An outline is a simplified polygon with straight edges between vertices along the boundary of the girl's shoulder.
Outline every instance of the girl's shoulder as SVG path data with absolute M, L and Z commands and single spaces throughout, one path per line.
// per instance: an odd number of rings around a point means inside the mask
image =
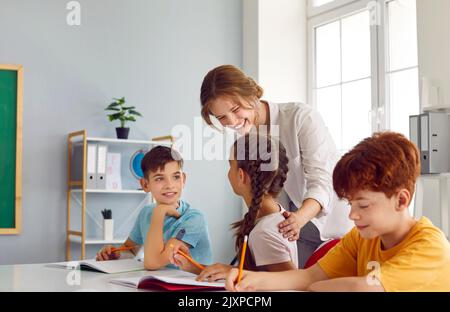
M 282 214 L 282 210 L 281 212 L 273 213 L 269 215 L 265 216 L 261 218 L 256 222 L 255 226 L 250 234 L 257 235 L 267 233 L 272 235 L 276 235 L 281 234 L 278 230 L 278 224 L 286 219 L 284 217 Z

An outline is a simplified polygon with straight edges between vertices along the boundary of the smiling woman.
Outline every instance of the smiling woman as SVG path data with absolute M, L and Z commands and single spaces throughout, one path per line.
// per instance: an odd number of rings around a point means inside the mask
M 249 77 L 238 68 L 231 65 L 222 65 L 208 72 L 203 81 L 200 95 L 202 116 L 207 124 L 217 128 L 216 124 L 236 131 L 240 134 L 247 134 L 255 127 L 262 132 L 268 132 L 273 137 L 278 138 L 285 147 L 289 160 L 289 172 L 281 198 L 289 198 L 283 205 L 291 211 L 286 214 L 287 219 L 279 224 L 279 230 L 285 238 L 291 241 L 298 240 L 299 267 L 302 268 L 313 251 L 326 240 L 340 237 L 350 229 L 351 223 L 347 217 L 349 209 L 348 205 L 338 199 L 332 188 L 332 171 L 339 158 L 339 154 L 327 128 L 319 114 L 310 106 L 300 103 L 290 103 L 282 104 L 272 103 L 262 100 L 263 90 L 253 79 Z

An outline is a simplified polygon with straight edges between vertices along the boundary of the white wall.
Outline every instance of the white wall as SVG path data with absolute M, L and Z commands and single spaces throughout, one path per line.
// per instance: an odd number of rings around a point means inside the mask
M 421 78 L 426 77 L 430 79 L 432 84 L 439 87 L 439 102 L 436 106 L 445 106 L 450 107 L 450 1 L 446 0 L 417 0 L 418 34 L 418 40 L 419 74 Z
M 244 11 L 243 34 L 244 38 L 243 53 L 244 71 L 255 78 L 265 90 L 264 99 L 277 102 L 297 101 L 306 102 L 307 98 L 307 52 L 306 11 L 306 0 L 244 0 Z

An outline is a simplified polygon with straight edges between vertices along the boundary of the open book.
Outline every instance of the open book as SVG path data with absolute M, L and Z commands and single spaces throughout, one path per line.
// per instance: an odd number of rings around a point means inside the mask
M 168 291 L 180 291 L 203 290 L 223 290 L 225 287 L 225 282 L 200 282 L 195 280 L 197 275 L 191 273 L 178 270 L 166 269 L 151 272 L 147 275 L 142 277 L 116 278 L 110 280 L 110 283 L 130 287 L 142 289 L 150 289 Z
M 53 263 L 46 266 L 52 267 L 68 269 L 72 270 L 76 269 L 93 271 L 98 272 L 110 274 L 117 273 L 122 273 L 136 271 L 145 270 L 143 262 L 136 259 L 126 259 L 103 261 L 97 261 L 94 259 L 90 260 L 76 261 L 67 262 Z

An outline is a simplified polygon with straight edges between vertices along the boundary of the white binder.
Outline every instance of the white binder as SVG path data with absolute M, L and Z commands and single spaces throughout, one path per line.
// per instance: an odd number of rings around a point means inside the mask
M 96 184 L 96 188 L 99 189 L 105 189 L 106 187 L 106 164 L 107 152 L 108 148 L 107 145 L 99 144 L 97 147 L 97 165 Z
M 95 189 L 96 187 L 96 174 L 97 150 L 97 146 L 96 144 L 88 143 L 87 146 L 87 163 L 86 167 L 87 171 L 86 182 L 87 183 L 86 188 L 89 189 Z

